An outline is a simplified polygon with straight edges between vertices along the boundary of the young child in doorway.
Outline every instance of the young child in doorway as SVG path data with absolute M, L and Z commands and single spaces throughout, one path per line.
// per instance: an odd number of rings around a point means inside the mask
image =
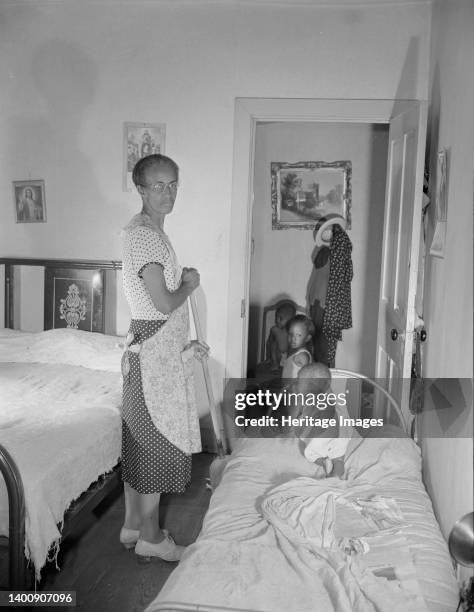
M 318 408 L 313 405 L 305 404 L 295 407 L 293 413 L 297 418 L 309 416 L 320 419 L 335 419 L 336 425 L 328 428 L 314 427 L 303 428 L 298 434 L 305 446 L 304 454 L 309 461 L 322 467 L 326 476 L 334 476 L 341 477 L 344 472 L 344 458 L 351 434 L 350 428 L 339 428 L 339 414 L 336 395 L 331 395 L 331 374 L 329 368 L 324 364 L 316 362 L 303 366 L 298 373 L 298 378 L 293 388 L 297 393 L 310 394 L 316 397 L 320 394 L 322 408 Z
M 288 351 L 288 322 L 296 315 L 296 308 L 290 301 L 281 305 L 276 309 L 275 316 L 275 325 L 271 328 L 267 342 L 267 354 L 270 358 L 270 363 L 272 372 L 278 372 L 284 359 L 286 359 Z
M 312 336 L 313 325 L 310 319 L 304 315 L 300 314 L 293 317 L 288 324 L 288 355 L 283 363 L 282 379 L 287 379 L 296 378 L 301 368 L 312 362 L 311 347 L 310 345 Z

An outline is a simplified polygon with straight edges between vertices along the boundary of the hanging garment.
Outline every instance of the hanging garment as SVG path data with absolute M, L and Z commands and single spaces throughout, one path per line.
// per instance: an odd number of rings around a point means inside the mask
M 334 367 L 337 342 L 342 339 L 342 330 L 352 328 L 351 285 L 353 274 L 353 268 L 351 256 L 352 244 L 346 232 L 338 225 L 333 226 L 333 235 L 330 250 L 330 266 L 327 293 L 323 321 L 323 332 L 328 341 L 328 365 Z
M 313 355 L 314 361 L 324 363 L 328 365 L 328 342 L 323 332 L 322 328 L 329 276 L 329 262 L 330 249 L 326 246 L 322 246 L 317 251 L 313 261 L 313 267 L 307 289 L 307 302 L 309 306 L 310 316 L 314 325 L 314 334 L 312 339 L 313 347 Z
M 311 275 L 308 283 L 307 292 L 307 301 L 310 306 L 314 304 L 316 300 L 318 300 L 321 308 L 324 308 L 326 299 L 329 276 L 329 261 L 330 249 L 326 246 L 321 246 L 318 250 L 314 258 L 313 263 L 314 263 Z

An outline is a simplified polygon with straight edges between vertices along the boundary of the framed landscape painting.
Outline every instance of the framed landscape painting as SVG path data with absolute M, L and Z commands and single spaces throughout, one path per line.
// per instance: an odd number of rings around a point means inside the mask
M 333 162 L 315 161 L 293 163 L 279 162 L 271 162 L 271 185 L 272 229 L 286 229 L 290 228 L 307 229 L 313 229 L 318 221 L 330 214 L 336 214 L 342 216 L 347 222 L 347 229 L 351 228 L 351 178 L 352 166 L 351 161 L 337 161 Z

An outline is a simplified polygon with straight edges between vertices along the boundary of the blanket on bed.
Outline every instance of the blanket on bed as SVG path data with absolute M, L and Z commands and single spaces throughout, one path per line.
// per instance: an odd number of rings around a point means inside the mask
M 50 546 L 60 540 L 60 526 L 66 508 L 101 475 L 112 469 L 120 456 L 120 432 L 121 378 L 119 373 L 94 370 L 79 366 L 37 363 L 0 363 L 0 442 L 11 454 L 18 466 L 24 485 L 26 512 L 25 556 L 34 563 L 37 577 L 46 561 Z M 0 535 L 8 535 L 8 508 L 6 486 L 0 474 Z
M 339 552 L 295 544 L 262 514 L 262 502 L 278 492 L 280 486 L 292 488 L 299 477 L 306 477 L 310 484 L 338 492 L 355 485 L 371 486 L 371 494 L 385 500 L 394 499 L 404 519 L 400 534 L 386 534 L 370 539 L 370 551 L 363 555 L 375 576 L 387 576 L 393 589 L 398 579 L 411 594 L 419 588 L 429 612 L 445 612 L 455 609 L 458 599 L 457 586 L 447 547 L 434 517 L 430 500 L 421 482 L 421 461 L 419 449 L 410 439 L 385 439 L 354 441 L 346 454 L 346 484 L 333 478 L 316 481 L 317 467 L 305 459 L 298 440 L 286 439 L 241 440 L 226 464 L 222 480 L 212 496 L 201 534 L 196 543 L 188 547 L 180 563 L 147 611 L 189 609 L 250 610 L 262 612 L 342 611 L 377 610 L 377 593 L 364 583 L 364 568 L 350 563 Z M 397 577 L 386 573 L 388 555 L 391 567 L 396 564 Z M 292 518 L 297 529 L 298 523 L 296 513 Z M 381 605 L 386 605 L 386 593 Z

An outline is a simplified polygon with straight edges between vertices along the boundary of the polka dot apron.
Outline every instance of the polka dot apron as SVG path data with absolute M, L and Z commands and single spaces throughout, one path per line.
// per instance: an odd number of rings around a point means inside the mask
M 122 431 L 122 463 L 123 479 L 140 493 L 166 492 L 183 492 L 190 477 L 191 463 L 190 454 L 201 450 L 199 423 L 195 406 L 192 372 L 193 368 L 193 357 L 182 351 L 187 339 L 188 321 L 188 305 L 184 304 L 170 315 L 169 320 L 132 320 L 122 361 L 123 387 Z

